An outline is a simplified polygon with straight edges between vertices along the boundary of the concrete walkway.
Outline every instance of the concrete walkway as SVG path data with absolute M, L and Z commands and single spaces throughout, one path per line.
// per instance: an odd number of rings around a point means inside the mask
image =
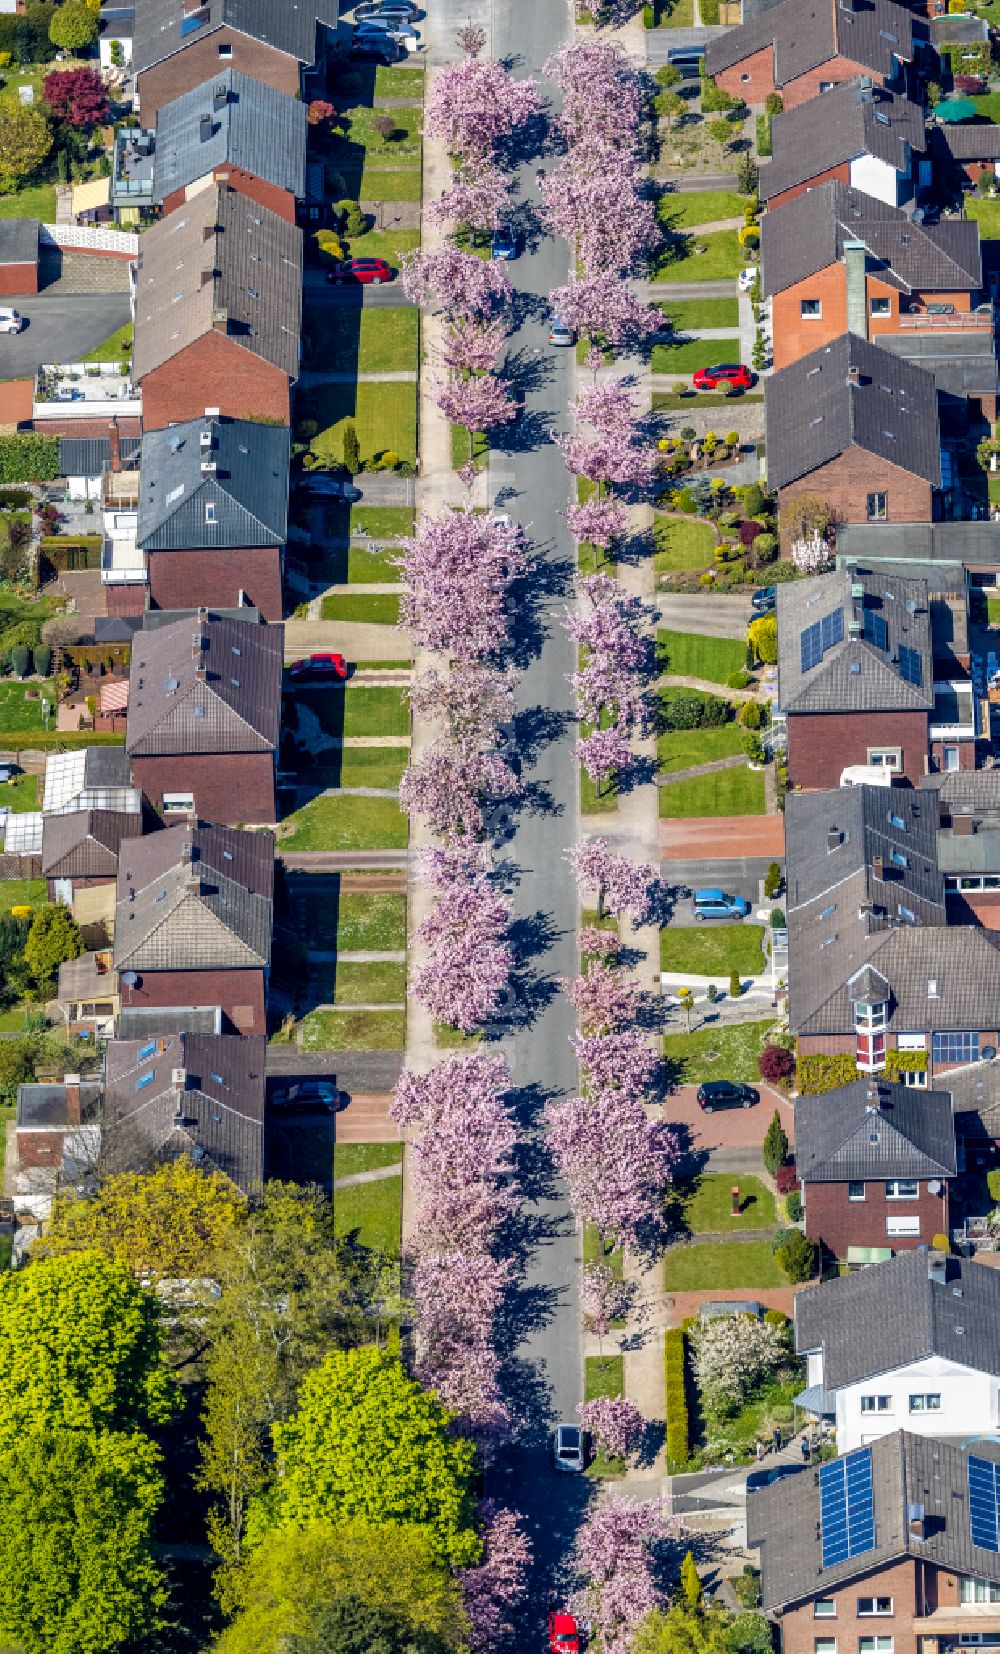
M 285 660 L 290 661 L 314 652 L 336 649 L 352 661 L 377 660 L 407 660 L 413 655 L 408 631 L 391 625 L 366 622 L 325 622 L 316 617 L 301 619 L 292 617 L 285 621 L 284 634 Z
M 403 1166 L 401 1161 L 393 1164 L 354 1174 L 350 1174 L 334 1179 L 333 1186 L 334 1191 L 402 1176 Z
M 746 756 L 742 753 L 731 755 L 699 765 L 690 766 L 676 771 L 668 771 L 656 776 L 656 785 L 660 787 L 712 773 L 746 766 L 747 762 Z
M 305 388 L 326 384 L 387 383 L 415 383 L 418 376 L 414 370 L 392 370 L 373 372 L 327 372 L 306 370 L 299 375 L 298 385 Z
M 681 687 L 688 688 L 719 697 L 744 701 L 758 699 L 763 692 L 756 687 L 743 689 L 730 688 L 710 680 L 664 673 L 657 681 L 658 687 Z

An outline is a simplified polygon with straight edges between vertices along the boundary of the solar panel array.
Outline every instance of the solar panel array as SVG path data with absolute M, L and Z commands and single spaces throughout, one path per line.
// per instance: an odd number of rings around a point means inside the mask
M 997 1553 L 1000 1548 L 1000 1464 L 971 1455 L 968 1459 L 969 1510 L 972 1543 L 977 1547 Z
M 863 636 L 878 649 L 885 650 L 888 645 L 888 634 L 887 623 L 884 617 L 870 610 L 866 609 L 864 613 Z
M 875 1532 L 871 1451 L 866 1447 L 819 1466 L 822 1566 L 830 1567 L 875 1548 Z
M 843 640 L 844 634 L 844 616 L 842 608 L 833 611 L 803 630 L 800 641 L 801 647 L 801 671 L 806 672 L 821 661 L 826 650 Z
M 918 650 L 900 644 L 899 653 L 899 666 L 900 674 L 904 680 L 919 687 L 922 683 L 922 664 Z

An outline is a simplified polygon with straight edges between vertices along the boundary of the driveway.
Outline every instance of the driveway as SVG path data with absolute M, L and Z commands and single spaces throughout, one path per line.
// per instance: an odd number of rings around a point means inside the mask
M 665 819 L 660 822 L 660 853 L 662 861 L 709 859 L 722 860 L 761 857 L 780 861 L 784 860 L 784 817 L 779 814 L 771 816 L 724 817 Z M 664 869 L 664 876 L 670 880 L 670 869 Z
M 731 594 L 721 594 L 713 596 L 661 593 L 656 597 L 659 614 L 658 625 L 667 629 L 697 634 L 707 637 L 725 637 L 743 640 L 752 614 L 750 598 Z
M 0 377 L 7 379 L 34 376 L 42 363 L 75 362 L 102 343 L 131 318 L 128 293 L 78 294 L 65 295 L 42 293 L 15 300 L 15 306 L 28 320 L 28 325 L 19 335 L 0 335 Z
M 705 1113 L 696 1102 L 697 1086 L 680 1086 L 664 1099 L 664 1115 L 670 1124 L 683 1127 L 692 1153 L 699 1154 L 746 1149 L 746 1169 L 752 1169 L 761 1148 L 775 1108 L 779 1107 L 784 1127 L 791 1141 L 793 1134 L 793 1107 L 776 1093 L 760 1087 L 760 1103 L 749 1109 L 734 1109 Z

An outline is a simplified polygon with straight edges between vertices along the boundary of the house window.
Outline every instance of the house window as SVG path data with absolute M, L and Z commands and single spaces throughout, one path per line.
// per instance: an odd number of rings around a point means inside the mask
M 906 1087 L 919 1089 L 926 1088 L 928 1082 L 926 1069 L 919 1070 L 904 1070 L 899 1073 L 899 1079 Z
M 163 796 L 163 806 L 164 814 L 172 813 L 189 812 L 194 811 L 194 800 L 193 793 L 165 792 Z
M 866 1072 L 873 1072 L 884 1068 L 886 1052 L 886 1037 L 884 1033 L 858 1033 L 856 1040 L 856 1063 L 858 1068 Z
M 874 767 L 886 768 L 897 771 L 901 769 L 901 754 L 900 749 L 891 749 L 869 748 L 867 756 L 867 765 Z
M 206 525 L 216 523 L 217 519 L 216 506 L 215 502 L 205 502 L 205 521 Z
M 887 519 L 887 492 L 872 492 L 867 494 L 867 520 L 872 521 L 883 521 Z
M 859 1654 L 893 1654 L 893 1637 L 879 1636 L 877 1637 L 860 1637 L 858 1643 Z
M 855 1002 L 855 1022 L 857 1031 L 868 1031 L 884 1029 L 887 1015 L 887 1001 L 870 1003 L 866 1002 Z
M 233 56 L 233 45 L 229 42 L 219 43 L 218 50 L 218 55 L 221 60 L 231 60 Z
M 885 317 L 891 315 L 891 300 L 887 297 L 873 297 L 870 301 L 870 314 L 874 317 Z
M 979 1061 L 979 1035 L 973 1032 L 945 1032 L 932 1034 L 932 1055 L 935 1063 L 973 1063 Z
M 860 1399 L 861 1413 L 891 1413 L 893 1409 L 892 1395 L 862 1395 Z
M 865 1197 L 865 1185 L 863 1181 L 849 1181 L 847 1187 L 848 1197 L 849 1201 L 864 1201 Z
M 983 1579 L 965 1576 L 960 1579 L 960 1600 L 963 1604 L 980 1603 L 993 1603 L 1000 1602 L 1000 1583 L 996 1583 Z
M 909 864 L 907 856 L 898 849 L 893 848 L 890 853 L 890 860 L 893 866 L 903 870 L 907 869 Z
M 915 1180 L 892 1179 L 885 1182 L 885 1194 L 887 1199 L 909 1200 L 918 1198 L 919 1192 L 919 1183 Z
M 960 756 L 958 747 L 953 745 L 949 745 L 943 747 L 943 769 L 947 772 L 953 772 L 958 770 L 960 766 L 959 758 Z
M 887 1217 L 886 1224 L 886 1233 L 888 1237 L 895 1237 L 899 1238 L 919 1236 L 920 1232 L 920 1219 L 918 1215 L 896 1215 Z
M 858 1597 L 857 1602 L 857 1612 L 858 1616 L 893 1615 L 893 1598 L 886 1596 L 871 1597 Z
M 818 88 L 819 94 L 825 93 L 834 88 L 838 83 L 831 81 L 820 81 Z
M 751 82 L 751 77 L 750 73 L 742 73 L 740 77 L 741 83 L 745 84 Z
M 911 1413 L 931 1411 L 941 1411 L 941 1393 L 924 1393 L 922 1394 L 910 1394 L 909 1399 L 909 1409 Z
M 822 304 L 820 299 L 804 299 L 800 301 L 800 314 L 803 319 L 821 317 L 822 313 Z
M 814 1654 L 837 1654 L 837 1639 L 830 1637 L 814 1638 Z
M 832 1618 L 836 1617 L 836 1599 L 817 1598 L 814 1601 L 814 1617 L 818 1618 L 823 1617 L 828 1617 Z

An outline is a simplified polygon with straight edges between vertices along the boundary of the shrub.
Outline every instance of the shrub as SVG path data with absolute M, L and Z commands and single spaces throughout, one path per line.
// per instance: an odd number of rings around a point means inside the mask
M 767 1044 L 758 1056 L 758 1068 L 761 1078 L 770 1083 L 776 1083 L 788 1078 L 794 1072 L 795 1062 L 792 1053 L 774 1044 Z
M 798 1083 L 800 1092 L 804 1095 L 816 1095 L 850 1083 L 858 1077 L 858 1070 L 854 1059 L 850 1053 L 843 1052 L 835 1054 L 816 1053 L 800 1057 L 798 1061 Z
M 951 1244 L 948 1236 L 942 1233 L 937 1233 L 932 1237 L 931 1246 L 932 1250 L 938 1251 L 947 1254 L 951 1252 Z
M 773 1177 L 786 1160 L 789 1150 L 789 1141 L 781 1120 L 780 1112 L 775 1109 L 764 1140 L 762 1154 L 765 1165 Z
M 664 719 L 668 727 L 676 730 L 697 728 L 701 726 L 705 702 L 697 696 L 679 695 L 663 700 Z
M 690 488 L 685 487 L 675 491 L 672 502 L 675 509 L 685 514 L 695 514 L 698 510 L 698 501 L 697 497 Z
M 770 924 L 773 929 L 780 930 L 784 930 L 787 924 L 785 911 L 778 907 L 773 907 L 770 913 Z
M 892 1050 L 886 1053 L 886 1077 L 891 1081 L 898 1081 L 903 1073 L 922 1073 L 927 1069 L 928 1058 L 926 1051 L 915 1051 L 911 1052 Z
M 788 1195 L 786 1201 L 786 1210 L 789 1221 L 793 1223 L 801 1222 L 804 1208 L 800 1191 L 793 1190 Z
M 748 687 L 753 681 L 751 674 L 745 670 L 742 669 L 729 674 L 726 679 L 726 685 L 731 688 L 738 689 L 743 689 Z
M 762 765 L 765 759 L 765 752 L 759 735 L 754 731 L 745 731 L 741 739 L 741 746 L 749 762 L 753 765 Z
M 347 420 L 344 425 L 342 438 L 343 446 L 343 459 L 345 467 L 350 474 L 354 475 L 361 469 L 360 458 L 360 446 L 356 428 L 353 420 Z
M 685 1334 L 679 1327 L 666 1330 L 664 1343 L 667 1449 L 668 1461 L 681 1470 L 688 1464 L 690 1448 L 690 1429 L 687 1400 L 685 1365 Z
M 780 891 L 783 881 L 779 862 L 771 862 L 768 867 L 764 882 L 764 894 L 767 899 L 772 899 Z
M 767 95 L 764 106 L 765 112 L 770 118 L 783 113 L 783 99 L 781 95 L 775 91 Z
M 343 234 L 349 238 L 361 237 L 365 230 L 365 216 L 356 200 L 345 199 L 338 202 L 337 209 Z
M 707 999 L 710 1004 L 715 1004 L 718 998 L 718 991 L 717 987 L 714 983 L 710 983 L 707 988 L 706 995 Z
M 788 1281 L 795 1284 L 804 1282 L 812 1277 L 816 1270 L 817 1258 L 817 1249 L 815 1243 L 810 1240 L 798 1229 L 789 1231 L 777 1254 L 780 1266 Z
M 747 701 L 741 706 L 738 716 L 738 720 L 745 729 L 754 730 L 759 730 L 762 720 L 760 706 L 754 701 Z
M 44 678 L 49 676 L 51 665 L 51 650 L 45 646 L 41 646 L 32 651 L 32 667 L 34 674 Z
M 776 1189 L 779 1195 L 786 1195 L 800 1188 L 799 1182 L 794 1162 L 780 1165 L 774 1175 Z
M 753 540 L 753 548 L 755 556 L 760 563 L 769 563 L 777 559 L 779 552 L 779 543 L 776 536 L 766 532 L 762 532 Z
M 762 529 L 760 524 L 752 520 L 743 520 L 739 526 L 739 536 L 742 546 L 749 547 L 762 533 Z
M 995 1204 L 1000 1204 L 1000 1168 L 987 1171 L 987 1184 L 989 1193 L 991 1198 Z
M 400 457 L 399 454 L 391 450 L 386 450 L 378 457 L 376 469 L 380 471 L 394 471 L 398 465 Z
M 33 482 L 51 480 L 59 475 L 59 439 L 35 432 L 23 432 L 0 435 L 0 483 Z
M 729 986 L 729 997 L 734 1000 L 740 997 L 742 990 L 742 982 L 739 974 L 735 969 L 730 973 Z
M 22 678 L 27 676 L 29 669 L 31 656 L 28 647 L 18 646 L 10 651 L 11 669 L 15 676 Z
M 296 437 L 298 441 L 308 444 L 318 434 L 319 426 L 315 419 L 307 418 L 299 421 L 296 427 Z
M 978 75 L 959 74 L 954 77 L 955 89 L 962 94 L 968 96 L 982 95 L 986 88 L 986 84 L 982 76 Z
M 782 1311 L 778 1309 L 769 1309 L 765 1311 L 763 1319 L 769 1324 L 782 1327 L 786 1331 L 790 1329 L 791 1325 L 790 1317 Z
M 654 29 L 656 26 L 655 10 L 653 5 L 647 3 L 643 5 L 642 14 L 643 27 L 646 29 Z

